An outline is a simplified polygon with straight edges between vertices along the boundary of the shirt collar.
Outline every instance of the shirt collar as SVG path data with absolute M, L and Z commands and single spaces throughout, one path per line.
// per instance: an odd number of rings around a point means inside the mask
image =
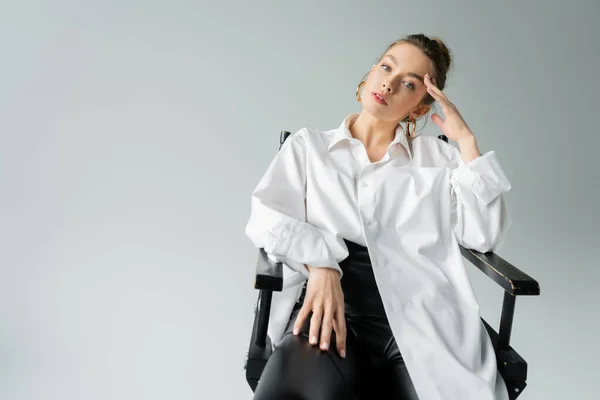
M 328 147 L 328 152 L 338 143 L 345 140 L 348 141 L 353 138 L 350 132 L 349 127 L 350 122 L 354 120 L 358 116 L 357 112 L 346 116 L 340 125 L 335 131 L 330 143 Z M 412 156 L 405 131 L 404 127 L 399 123 L 396 128 L 395 137 L 388 147 L 388 150 L 394 148 L 398 144 L 402 145 L 406 150 L 408 154 L 411 161 L 412 161 Z

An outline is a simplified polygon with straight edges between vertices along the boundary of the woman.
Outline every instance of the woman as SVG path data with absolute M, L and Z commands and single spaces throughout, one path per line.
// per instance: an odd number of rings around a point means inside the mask
M 274 348 L 255 392 L 255 399 L 342 399 L 357 398 L 484 400 L 508 398 L 506 387 L 497 370 L 492 344 L 480 319 L 479 309 L 465 270 L 458 244 L 484 253 L 499 248 L 511 221 L 503 195 L 511 187 L 493 151 L 480 155 L 475 136 L 443 91 L 452 56 L 443 42 L 418 33 L 392 43 L 357 88 L 357 100 L 362 103 L 361 113 L 348 115 L 338 129 L 325 131 L 303 128 L 287 139 L 252 194 L 252 209 L 246 232 L 256 246 L 264 248 L 272 259 L 284 263 L 284 291 L 274 294 L 268 333 Z M 441 105 L 445 120 L 435 113 L 430 118 L 459 149 L 433 136 L 415 136 L 416 119 L 425 118 L 435 100 Z

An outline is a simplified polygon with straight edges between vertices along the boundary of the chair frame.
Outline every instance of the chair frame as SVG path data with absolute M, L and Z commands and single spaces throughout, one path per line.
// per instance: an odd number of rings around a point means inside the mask
M 510 345 L 515 306 L 517 296 L 536 296 L 540 294 L 540 288 L 538 282 L 493 252 L 483 253 L 460 246 L 461 255 L 505 290 L 498 333 L 481 317 L 483 323 L 491 339 L 496 355 L 499 372 L 502 376 L 507 386 L 510 400 L 514 400 L 520 395 L 527 385 L 527 363 Z M 252 390 L 255 390 L 265 365 L 272 351 L 272 347 L 267 335 L 268 324 L 273 291 L 283 291 L 283 264 L 270 260 L 264 249 L 259 248 L 254 288 L 260 290 L 254 311 L 254 321 L 249 348 L 245 358 L 244 367 L 246 371 L 246 379 Z M 291 133 L 283 130 L 280 135 L 280 148 Z M 444 134 L 437 137 L 448 143 L 448 139 Z

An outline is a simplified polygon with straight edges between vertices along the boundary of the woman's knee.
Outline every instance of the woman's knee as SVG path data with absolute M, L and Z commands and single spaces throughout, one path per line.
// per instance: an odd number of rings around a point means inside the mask
M 254 400 L 289 399 L 306 400 L 322 400 L 348 399 L 350 394 L 353 390 L 355 365 L 349 350 L 346 359 L 333 360 L 335 350 L 322 351 L 317 347 L 310 344 L 305 336 L 300 335 L 286 334 L 269 359 L 263 371 L 255 392 Z

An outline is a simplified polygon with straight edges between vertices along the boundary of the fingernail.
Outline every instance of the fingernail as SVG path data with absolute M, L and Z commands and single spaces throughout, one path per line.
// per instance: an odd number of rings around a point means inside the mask
M 293 332 L 294 335 L 298 335 L 298 333 L 299 329 L 296 327 L 294 327 Z
M 321 347 L 323 350 L 327 350 L 328 348 L 328 344 L 329 343 L 326 342 L 322 343 Z
M 346 357 L 346 353 L 344 349 L 343 348 L 340 352 L 341 357 L 344 358 Z
M 310 342 L 312 344 L 316 344 L 317 342 L 317 338 L 318 337 L 315 336 L 311 337 Z

